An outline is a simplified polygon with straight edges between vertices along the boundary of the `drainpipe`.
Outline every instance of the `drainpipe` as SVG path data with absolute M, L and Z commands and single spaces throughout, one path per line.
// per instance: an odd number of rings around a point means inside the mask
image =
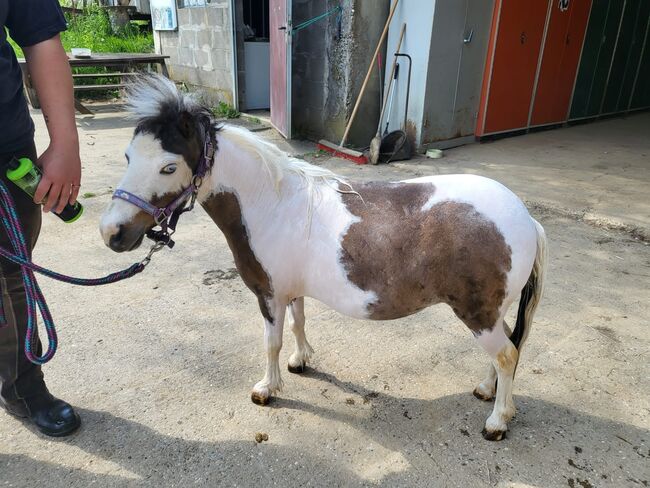
M 230 0 L 231 23 L 232 35 L 232 57 L 231 55 L 232 73 L 233 101 L 233 107 L 239 112 L 238 83 L 238 76 L 237 53 L 236 23 L 236 6 L 235 4 L 237 0 Z

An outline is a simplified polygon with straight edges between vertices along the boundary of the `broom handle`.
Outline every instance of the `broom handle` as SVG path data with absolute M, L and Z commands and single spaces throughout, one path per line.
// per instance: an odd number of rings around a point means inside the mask
M 392 65 L 390 77 L 388 86 L 382 106 L 380 116 L 378 128 L 377 135 L 380 135 L 382 122 L 385 112 L 390 92 L 394 79 L 398 58 L 397 56 L 394 56 L 394 60 Z M 406 23 L 403 23 L 398 44 L 395 52 L 399 54 L 401 47 L 406 28 Z
M 391 9 L 390 13 L 379 41 L 378 43 L 368 70 L 359 95 L 357 99 L 350 119 L 347 125 L 339 147 L 343 147 L 346 141 L 352 124 L 355 118 L 373 70 L 375 62 L 388 31 L 390 23 L 396 10 L 399 0 L 395 0 Z

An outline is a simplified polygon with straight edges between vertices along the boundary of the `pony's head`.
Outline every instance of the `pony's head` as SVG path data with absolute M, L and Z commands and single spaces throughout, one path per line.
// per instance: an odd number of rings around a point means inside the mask
M 128 107 L 137 122 L 133 137 L 125 153 L 127 164 L 126 171 L 118 188 L 156 207 L 165 207 L 172 202 L 189 186 L 201 158 L 206 137 L 213 137 L 215 130 L 208 110 L 196 102 L 188 95 L 179 92 L 173 82 L 161 76 L 149 75 L 138 80 L 128 89 Z M 125 200 L 113 199 L 102 217 L 100 230 L 106 245 L 116 252 L 130 251 L 137 248 L 141 243 L 146 232 L 156 225 L 153 216 Z

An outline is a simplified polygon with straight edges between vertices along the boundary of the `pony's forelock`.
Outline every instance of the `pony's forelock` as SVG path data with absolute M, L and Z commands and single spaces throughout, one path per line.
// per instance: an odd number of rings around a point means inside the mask
M 126 107 L 130 117 L 139 122 L 145 120 L 158 117 L 167 107 L 179 112 L 185 111 L 196 112 L 202 108 L 192 95 L 181 92 L 172 81 L 163 76 L 151 73 L 137 77 L 126 89 Z

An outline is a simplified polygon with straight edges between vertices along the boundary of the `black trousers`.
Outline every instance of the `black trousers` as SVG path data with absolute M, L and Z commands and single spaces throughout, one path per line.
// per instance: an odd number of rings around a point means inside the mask
M 0 258 L 0 283 L 2 304 L 5 324 L 0 324 L 0 403 L 21 404 L 23 399 L 41 392 L 46 391 L 41 368 L 27 360 L 24 353 L 24 346 L 27 323 L 26 297 L 19 266 Z M 41 227 L 41 207 L 33 203 L 32 199 L 15 185 L 6 179 L 6 163 L 13 157 L 29 157 L 32 161 L 36 161 L 36 148 L 32 143 L 22 150 L 10 153 L 0 153 L 0 177 L 10 191 L 15 201 L 18 213 L 30 252 L 36 243 Z M 4 229 L 0 229 L 0 247 L 11 249 L 7 234 Z M 43 354 L 39 340 L 36 350 L 39 354 Z

